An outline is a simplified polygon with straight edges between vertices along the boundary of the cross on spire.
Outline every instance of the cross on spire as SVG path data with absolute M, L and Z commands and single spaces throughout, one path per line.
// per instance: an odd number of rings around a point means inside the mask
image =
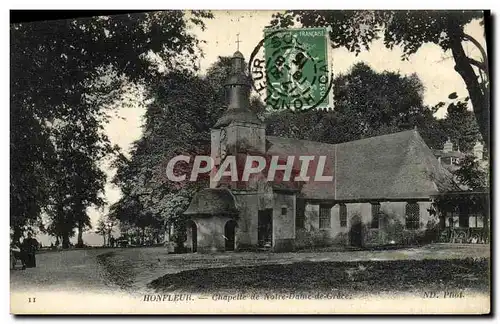
M 238 40 L 240 39 L 239 38 L 240 33 L 238 33 L 236 34 L 237 38 L 237 41 L 234 43 L 237 43 L 237 51 L 239 51 L 239 43 L 243 41 Z

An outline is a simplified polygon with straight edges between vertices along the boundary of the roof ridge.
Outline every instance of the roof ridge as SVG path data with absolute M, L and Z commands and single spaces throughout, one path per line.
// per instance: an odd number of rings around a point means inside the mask
M 305 142 L 312 143 L 327 145 L 336 145 L 338 144 L 334 144 L 325 142 L 313 141 L 309 140 L 292 138 L 288 137 L 278 136 L 270 135 L 266 135 L 267 138 L 271 138 L 281 140 L 289 140 Z
M 350 143 L 365 141 L 371 140 L 379 138 L 392 136 L 404 134 L 402 133 L 410 133 L 408 134 L 417 133 L 418 135 L 418 131 L 413 129 L 412 130 L 408 130 L 397 132 L 380 135 L 369 137 L 364 138 L 356 140 L 338 143 L 337 145 L 345 144 Z
M 414 134 L 413 133 L 419 134 L 417 130 L 411 129 L 413 130 L 408 130 L 397 132 L 386 134 L 369 137 L 364 138 L 356 140 L 343 142 L 334 144 L 335 143 L 331 143 L 316 141 L 307 140 L 303 139 L 299 139 L 281 136 L 267 135 L 266 136 L 266 137 L 281 140 L 290 140 L 306 142 L 327 145 L 332 145 L 332 146 L 352 143 L 357 142 L 372 140 L 379 138 L 400 135 L 404 133 Z

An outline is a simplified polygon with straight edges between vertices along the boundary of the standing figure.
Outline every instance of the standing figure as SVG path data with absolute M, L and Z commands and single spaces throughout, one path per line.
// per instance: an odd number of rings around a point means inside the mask
M 21 249 L 23 250 L 25 258 L 25 263 L 27 268 L 36 267 L 36 258 L 35 254 L 37 249 L 39 245 L 37 240 L 36 239 L 32 237 L 31 233 L 28 233 L 28 237 L 25 239 L 23 241 Z
M 21 245 L 19 244 L 12 243 L 10 248 L 11 268 L 14 270 L 18 260 L 21 261 L 22 266 L 22 270 L 26 270 L 26 263 L 25 265 L 26 258 L 22 250 L 19 246 Z

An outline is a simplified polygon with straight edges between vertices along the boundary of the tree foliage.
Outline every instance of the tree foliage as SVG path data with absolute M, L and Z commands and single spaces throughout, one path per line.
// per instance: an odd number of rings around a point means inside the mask
M 179 183 L 168 180 L 165 174 L 167 162 L 176 155 L 210 155 L 210 129 L 226 110 L 227 105 L 224 85 L 231 71 L 231 57 L 221 57 L 208 69 L 206 75 L 202 76 L 191 73 L 169 73 L 158 81 L 148 95 L 155 100 L 147 107 L 142 137 L 134 144 L 129 158 L 122 154 L 116 161 L 117 173 L 113 182 L 121 188 L 123 198 L 112 207 L 119 220 L 126 219 L 131 224 L 144 228 L 163 228 L 167 224 L 177 225 L 183 222 L 183 213 L 187 208 L 192 197 L 196 191 L 209 186 L 208 178 L 200 181 Z M 257 98 L 252 98 L 250 106 L 255 112 L 262 113 L 265 105 Z
M 453 172 L 459 182 L 464 185 L 470 190 L 484 190 L 489 187 L 488 182 L 488 175 L 487 171 L 482 168 L 479 163 L 473 154 L 468 154 L 460 160 L 458 164 L 459 168 Z
M 454 146 L 464 152 L 471 152 L 476 142 L 481 141 L 481 135 L 478 128 L 473 112 L 467 109 L 468 98 L 463 99 L 454 98 L 449 103 L 445 117 L 445 118 L 440 121 L 442 130 L 450 139 L 454 144 Z
M 11 146 L 11 223 L 15 240 L 21 236 L 24 226 L 36 224 L 43 212 L 49 213 L 52 219 L 51 233 L 64 238 L 63 243 L 67 245 L 76 225 L 81 230 L 90 224 L 86 211 L 87 206 L 103 204 L 99 194 L 103 188 L 106 179 L 98 166 L 106 156 L 115 151 L 103 131 L 104 126 L 110 115 L 110 109 L 127 90 L 127 84 L 144 82 L 166 70 L 182 69 L 194 69 L 199 42 L 188 30 L 189 23 L 204 27 L 201 18 L 210 18 L 212 14 L 202 11 L 194 11 L 187 15 L 180 11 L 164 11 L 148 13 L 74 19 L 46 22 L 36 22 L 11 25 Z
M 329 36 L 333 48 L 344 47 L 357 54 L 364 50 L 369 50 L 371 44 L 374 40 L 382 38 L 386 47 L 391 49 L 395 46 L 399 46 L 403 50 L 402 59 L 406 60 L 412 54 L 416 53 L 421 46 L 427 43 L 437 44 L 444 51 L 450 51 L 455 61 L 455 69 L 460 75 L 466 84 L 479 128 L 484 141 L 489 145 L 489 118 L 490 104 L 488 59 L 485 50 L 477 40 L 465 33 L 464 27 L 474 20 L 480 20 L 484 25 L 484 14 L 480 11 L 377 11 L 356 11 L 352 10 L 332 11 L 302 10 L 292 10 L 284 13 L 275 13 L 269 27 L 274 28 L 287 28 L 297 24 L 306 27 L 330 27 Z M 462 42 L 470 42 L 479 50 L 481 56 L 480 60 L 466 56 Z
M 167 162 L 176 155 L 186 155 L 207 154 L 210 150 L 210 139 L 209 128 L 216 121 L 215 117 L 222 112 L 223 106 L 216 103 L 214 92 L 208 83 L 193 74 L 175 73 L 169 73 L 154 92 L 155 101 L 149 106 L 145 115 L 145 122 L 143 126 L 143 136 L 134 144 L 129 158 L 122 154 L 116 162 L 117 172 L 113 182 L 119 186 L 122 192 L 122 199 L 112 206 L 112 212 L 119 219 L 142 229 L 163 229 L 167 223 L 171 223 L 182 217 L 182 213 L 187 207 L 189 199 L 196 190 L 209 184 L 202 182 L 198 183 L 190 182 L 183 183 L 184 187 L 180 187 L 177 183 L 169 181 L 166 177 L 166 170 Z
M 364 63 L 357 63 L 347 74 L 337 76 L 334 80 L 335 111 L 315 110 L 299 114 L 288 112 L 282 112 L 271 114 L 268 120 L 268 133 L 273 135 L 306 139 L 331 143 L 339 143 L 411 129 L 416 127 L 428 145 L 435 148 L 441 147 L 446 138 L 445 134 L 434 115 L 436 108 L 426 107 L 423 102 L 423 85 L 416 75 L 405 76 L 392 72 L 377 73 Z

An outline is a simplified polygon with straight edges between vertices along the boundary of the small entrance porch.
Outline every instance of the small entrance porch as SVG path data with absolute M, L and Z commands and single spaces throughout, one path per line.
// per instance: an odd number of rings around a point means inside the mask
M 489 192 L 484 192 L 461 191 L 463 192 L 449 192 L 433 197 L 433 205 L 436 213 L 438 213 L 440 233 L 438 241 L 444 243 L 461 243 L 482 244 L 489 243 L 490 232 L 489 231 Z

